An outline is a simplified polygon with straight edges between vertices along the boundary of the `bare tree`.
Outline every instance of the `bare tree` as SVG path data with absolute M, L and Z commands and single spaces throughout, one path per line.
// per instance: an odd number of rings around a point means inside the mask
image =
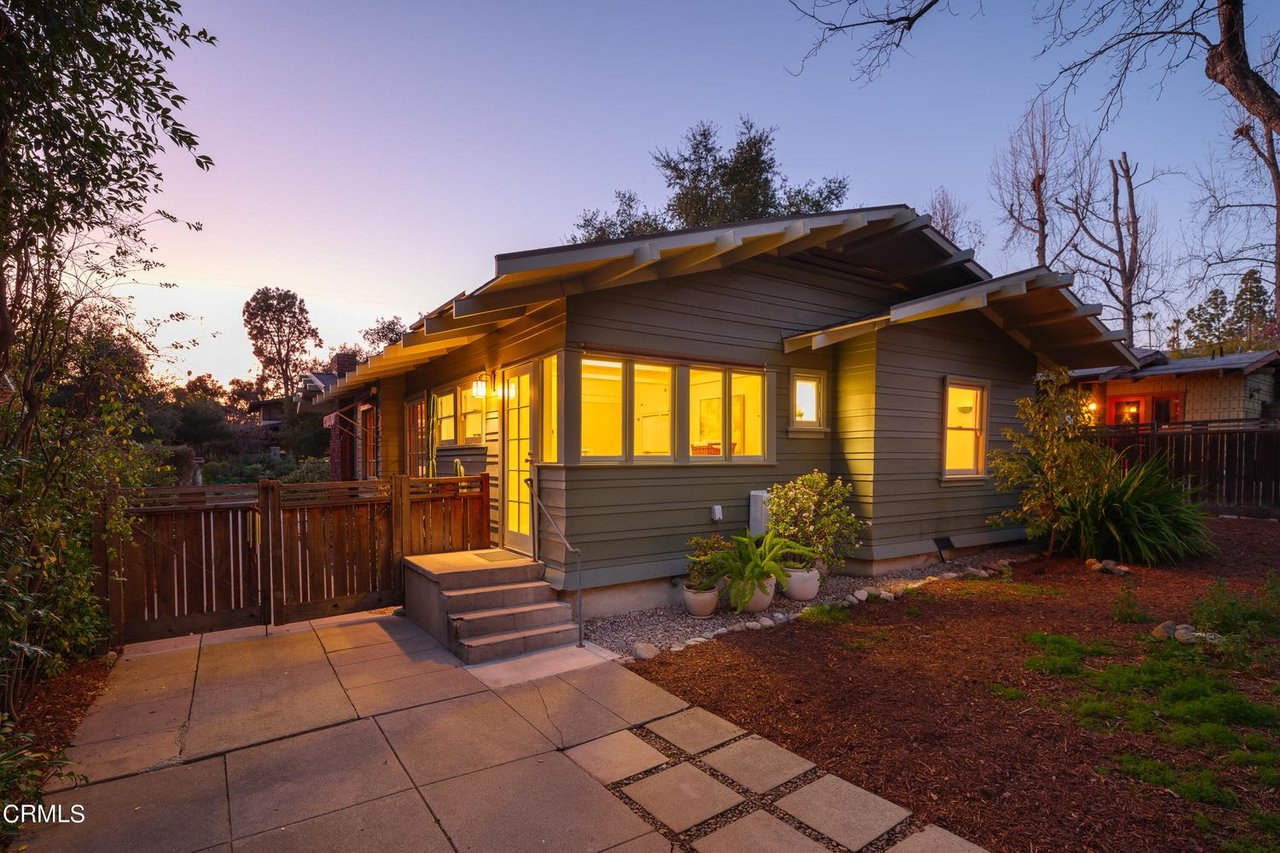
M 1237 280 L 1249 270 L 1256 270 L 1272 291 L 1275 308 L 1280 311 L 1280 190 L 1280 161 L 1277 156 L 1276 134 L 1238 108 L 1232 118 L 1232 139 L 1230 147 L 1216 156 L 1205 169 L 1196 174 L 1202 196 L 1196 201 L 1199 217 L 1201 244 L 1194 261 L 1200 266 L 1202 278 L 1210 286 L 1221 284 L 1223 280 Z
M 1157 305 L 1170 291 L 1161 275 L 1163 271 L 1155 240 L 1158 228 L 1154 207 L 1140 199 L 1141 191 L 1163 175 L 1158 170 L 1140 178 L 1138 165 L 1130 162 L 1127 152 L 1122 152 L 1118 159 L 1104 159 L 1080 145 L 1070 194 L 1056 202 L 1077 229 L 1069 245 L 1070 262 L 1082 286 L 1106 297 L 1118 312 L 1126 343 L 1133 346 L 1135 319 L 1140 310 Z
M 969 204 L 953 195 L 945 186 L 939 186 L 932 195 L 928 204 L 927 211 L 931 217 L 933 227 L 958 246 L 980 250 L 985 242 L 986 236 L 985 231 L 977 220 L 969 216 Z
M 1029 246 L 1033 248 L 1037 265 L 1054 266 L 1070 243 L 1075 230 L 1064 226 L 1064 216 L 1055 199 L 1066 195 L 1072 169 L 1068 156 L 1071 139 L 1054 117 L 1047 102 L 1042 96 L 1029 107 L 1020 124 L 1009 136 L 1006 148 L 997 154 L 992 164 L 989 179 L 992 198 L 999 205 L 1007 230 L 1004 247 Z
M 1166 76 L 1190 63 L 1203 62 L 1204 75 L 1265 127 L 1280 134 L 1280 94 L 1267 79 L 1265 68 L 1276 56 L 1264 52 L 1262 62 L 1254 63 L 1247 50 L 1245 0 L 1039 0 L 1030 6 L 1033 19 L 1046 30 L 1042 55 L 1061 48 L 1076 51 L 1076 58 L 1059 68 L 1052 85 L 1063 95 L 1070 92 L 1101 64 L 1111 79 L 1102 99 L 1100 129 L 1106 128 L 1122 104 L 1125 86 L 1133 74 L 1151 70 Z M 855 65 L 861 78 L 876 78 L 924 19 L 941 19 L 940 12 L 982 14 L 982 0 L 789 0 L 790 4 L 819 28 L 807 60 L 839 34 L 860 38 Z

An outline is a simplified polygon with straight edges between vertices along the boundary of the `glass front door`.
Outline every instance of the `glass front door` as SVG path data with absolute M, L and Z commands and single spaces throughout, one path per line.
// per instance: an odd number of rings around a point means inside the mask
M 533 510 L 530 491 L 526 481 L 531 475 L 531 451 L 532 420 L 530 365 L 505 370 L 503 389 L 503 517 L 504 532 L 503 546 L 528 555 L 532 553 L 532 532 Z

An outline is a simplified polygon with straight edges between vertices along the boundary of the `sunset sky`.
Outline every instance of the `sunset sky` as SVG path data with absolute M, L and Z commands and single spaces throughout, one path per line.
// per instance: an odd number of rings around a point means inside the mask
M 930 18 L 886 75 L 869 86 L 851 80 L 852 45 L 839 40 L 797 74 L 814 32 L 786 1 L 517 3 L 203 1 L 186 3 L 187 22 L 213 31 L 221 43 L 181 53 L 172 74 L 190 100 L 185 119 L 217 166 L 203 174 L 184 156 L 165 159 L 166 189 L 159 206 L 205 226 L 199 234 L 168 226 L 152 232 L 168 268 L 150 279 L 177 282 L 178 290 L 132 287 L 143 317 L 183 310 L 195 318 L 170 330 L 169 337 L 201 339 L 171 370 L 228 378 L 249 374 L 256 367 L 239 317 L 242 304 L 259 285 L 287 287 L 302 294 L 328 346 L 348 341 L 380 315 L 410 319 L 492 276 L 494 254 L 561 243 L 581 208 L 610 206 L 614 188 L 633 188 L 651 205 L 666 197 L 648 152 L 676 144 L 686 127 L 705 117 L 731 128 L 741 113 L 778 128 L 778 153 L 784 172 L 799 180 L 830 174 L 850 176 L 849 206 L 905 202 L 923 208 L 939 184 L 970 202 L 990 234 L 979 259 L 994 272 L 1026 266 L 1026 257 L 1005 250 L 986 184 L 990 161 L 1038 88 L 1058 67 L 1052 58 L 1036 60 L 1042 39 L 1021 3 L 987 3 L 986 15 Z M 1108 151 L 1126 150 L 1140 163 L 1193 170 L 1220 141 L 1224 109 L 1194 62 L 1157 92 L 1153 77 L 1130 89 L 1122 119 L 1103 140 Z M 1190 182 L 1172 176 L 1158 189 L 1165 236 L 1176 243 L 1189 215 Z M 1073 117 L 1086 122 L 1097 105 L 1096 91 L 1082 91 L 1071 102 Z

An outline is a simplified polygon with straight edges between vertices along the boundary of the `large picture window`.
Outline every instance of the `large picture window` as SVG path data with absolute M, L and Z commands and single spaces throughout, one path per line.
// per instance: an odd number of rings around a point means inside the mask
M 948 381 L 946 386 L 944 458 L 944 477 L 974 477 L 984 474 L 984 462 L 986 415 L 986 386 L 960 381 Z
M 730 374 L 731 441 L 729 447 L 731 458 L 762 458 L 764 454 L 763 448 L 764 436 L 764 376 L 759 373 L 747 373 L 734 370 Z
M 623 455 L 624 363 L 620 361 L 585 357 L 582 361 L 581 390 L 581 456 L 585 459 L 621 459 Z
M 719 369 L 689 368 L 689 453 L 692 460 L 723 459 L 726 455 L 724 445 L 724 385 L 725 371 Z

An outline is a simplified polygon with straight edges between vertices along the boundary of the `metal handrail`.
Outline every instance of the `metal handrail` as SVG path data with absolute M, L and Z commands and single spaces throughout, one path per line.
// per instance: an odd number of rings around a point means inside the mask
M 582 599 L 581 551 L 570 543 L 542 501 L 531 476 L 524 480 L 535 502 L 550 525 L 555 535 L 565 548 L 567 552 L 573 555 L 575 562 L 576 594 L 576 604 L 578 635 L 577 647 L 582 648 L 584 644 L 584 627 Z M 537 548 L 537 535 L 535 530 L 535 548 Z

